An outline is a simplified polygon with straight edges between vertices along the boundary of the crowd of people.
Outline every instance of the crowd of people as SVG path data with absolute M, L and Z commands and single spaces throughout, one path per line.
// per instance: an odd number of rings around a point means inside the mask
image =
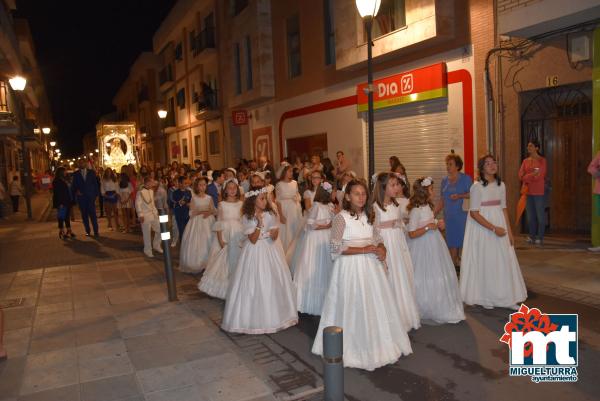
M 75 237 L 70 227 L 72 205 L 79 204 L 87 235 L 98 235 L 95 198 L 100 196 L 102 213 L 106 214 L 109 230 L 129 231 L 140 223 L 146 256 L 162 253 L 158 217 L 162 213 L 170 215 L 172 247 L 180 246 L 178 268 L 199 278 L 198 289 L 208 295 L 226 300 L 222 328 L 229 332 L 253 334 L 273 333 L 297 324 L 299 313 L 321 316 L 312 352 L 322 354 L 322 328 L 333 325 L 344 328 L 344 366 L 373 370 L 413 352 L 407 332 L 418 329 L 423 324 L 451 324 L 465 320 L 463 304 L 516 309 L 528 296 L 514 248 L 514 241 L 507 211 L 505 186 L 499 176 L 496 160 L 491 154 L 480 158 L 476 180 L 461 172 L 464 161 L 453 152 L 445 158 L 447 173 L 437 190 L 432 177 L 420 177 L 409 181 L 407 171 L 396 156 L 389 158 L 390 170 L 378 173 L 368 181 L 354 174 L 342 151 L 337 153 L 335 164 L 316 155 L 307 161 L 285 159 L 276 168 L 265 158 L 240 162 L 238 166 L 213 171 L 208 163 L 197 160 L 192 167 L 178 164 L 155 168 L 124 166 L 119 173 L 109 169 L 94 171 L 84 161 L 70 178 L 59 167 L 53 185 L 61 238 Z M 530 223 L 530 243 L 541 243 L 544 234 L 536 198 L 546 167 L 535 143 L 530 143 L 530 157 L 524 161 L 519 175 L 527 188 L 527 213 Z M 434 204 L 434 191 L 439 191 L 439 200 Z

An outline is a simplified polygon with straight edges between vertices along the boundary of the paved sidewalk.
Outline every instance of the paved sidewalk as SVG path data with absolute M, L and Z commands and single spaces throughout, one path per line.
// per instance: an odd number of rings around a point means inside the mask
M 10 359 L 0 363 L 0 401 L 62 400 L 105 401 L 127 400 L 168 401 L 178 400 L 223 401 L 247 400 L 258 401 L 275 400 L 274 393 L 284 400 L 287 395 L 281 393 L 281 386 L 267 377 L 259 377 L 263 369 L 257 369 L 249 353 L 243 350 L 218 328 L 213 312 L 221 309 L 221 303 L 202 297 L 196 289 L 196 278 L 177 273 L 177 280 L 180 303 L 167 303 L 161 262 L 137 256 L 126 260 L 29 270 L 0 275 L 0 300 L 24 298 L 22 305 L 5 309 L 6 331 L 5 340 Z M 312 378 L 317 390 L 319 384 Z

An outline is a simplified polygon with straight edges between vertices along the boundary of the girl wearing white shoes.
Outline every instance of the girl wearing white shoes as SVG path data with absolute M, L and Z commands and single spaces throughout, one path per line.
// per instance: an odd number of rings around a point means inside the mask
M 408 243 L 414 269 L 415 291 L 417 304 L 422 323 L 429 321 L 440 324 L 447 323 L 457 323 L 465 319 L 462 300 L 460 294 L 454 265 L 448 249 L 440 231 L 444 229 L 444 222 L 436 220 L 433 213 L 434 207 L 432 202 L 433 192 L 433 181 L 431 177 L 424 177 L 416 180 L 413 186 L 412 195 L 408 206 L 409 216 L 408 232 L 410 239 Z
M 479 180 L 472 185 L 470 191 L 470 210 L 466 225 L 462 257 L 460 284 L 462 299 L 468 305 L 477 304 L 489 309 L 493 307 L 503 307 L 518 310 L 520 305 L 527 297 L 527 291 L 513 245 L 514 241 L 510 226 L 506 205 L 506 192 L 504 184 L 497 175 L 498 168 L 495 158 L 490 154 L 478 160 Z

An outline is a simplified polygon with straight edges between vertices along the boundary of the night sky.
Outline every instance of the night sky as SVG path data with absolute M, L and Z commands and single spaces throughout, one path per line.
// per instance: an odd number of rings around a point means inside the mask
M 101 115 L 113 111 L 112 99 L 127 76 L 130 67 L 140 52 L 152 50 L 152 37 L 176 0 L 94 0 L 74 1 L 22 0 L 17 2 L 16 17 L 26 18 L 29 22 L 36 48 L 37 59 L 42 71 L 57 131 L 56 138 L 65 157 L 74 157 L 82 152 L 82 138 L 85 133 L 94 131 L 96 123 Z

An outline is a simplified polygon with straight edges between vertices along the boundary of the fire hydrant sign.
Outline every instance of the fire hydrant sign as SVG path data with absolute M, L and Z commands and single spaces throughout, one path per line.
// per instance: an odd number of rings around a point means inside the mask
M 233 111 L 232 112 L 232 117 L 233 125 L 244 125 L 248 124 L 248 118 L 247 111 L 245 110 L 235 110 Z
M 445 63 L 441 63 L 429 66 L 395 75 L 373 81 L 374 106 L 374 110 L 415 102 L 444 97 L 448 96 L 446 67 Z M 357 86 L 358 111 L 361 112 L 367 111 L 368 107 L 367 83 L 363 83 Z

